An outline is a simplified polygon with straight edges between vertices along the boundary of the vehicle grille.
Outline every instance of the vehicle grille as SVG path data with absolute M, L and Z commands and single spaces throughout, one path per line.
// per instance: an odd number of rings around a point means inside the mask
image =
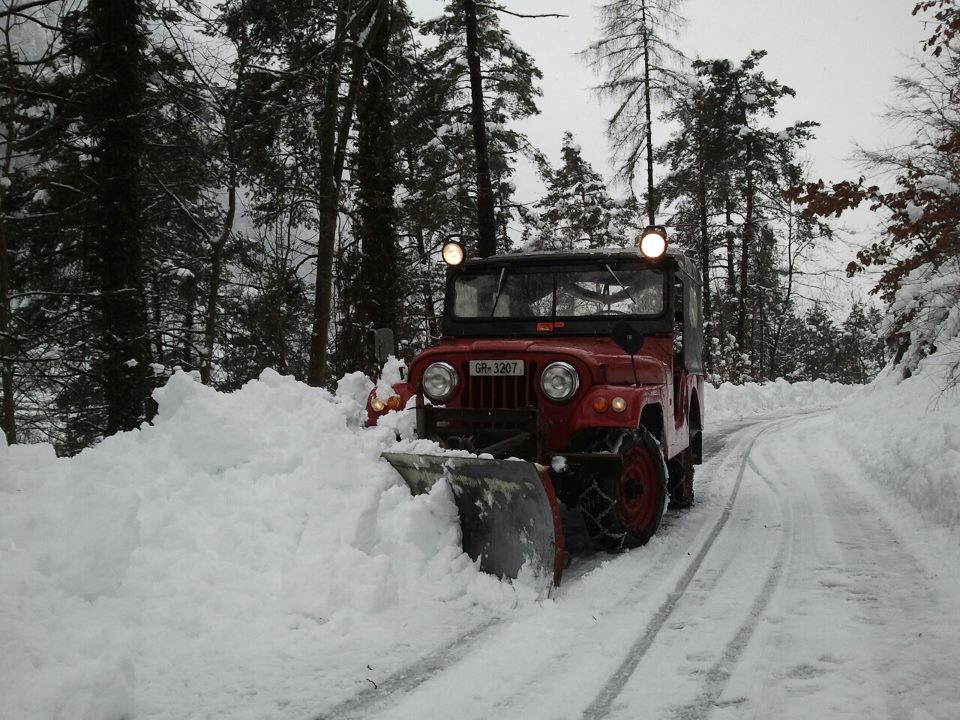
M 524 376 L 477 377 L 469 375 L 469 364 L 464 362 L 462 368 L 462 376 L 465 380 L 462 396 L 462 407 L 482 409 L 512 409 L 537 408 L 538 398 L 535 387 L 537 368 L 536 362 L 527 361 Z

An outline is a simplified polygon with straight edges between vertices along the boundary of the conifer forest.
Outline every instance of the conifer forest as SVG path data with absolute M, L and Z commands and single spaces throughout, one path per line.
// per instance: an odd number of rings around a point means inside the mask
M 470 255 L 632 245 L 648 223 L 667 226 L 672 243 L 694 259 L 702 278 L 708 379 L 716 383 L 791 379 L 867 383 L 889 362 L 908 375 L 921 359 L 960 333 L 960 44 L 960 6 L 951 0 L 905 3 L 904 24 L 924 22 L 929 41 L 917 51 L 917 69 L 900 78 L 888 112 L 920 140 L 902 147 L 861 150 L 864 166 L 885 172 L 885 187 L 855 178 L 823 178 L 810 174 L 805 148 L 818 131 L 818 117 L 786 123 L 779 109 L 796 91 L 766 69 L 762 39 L 746 57 L 688 57 L 677 48 L 685 20 L 682 0 L 605 0 L 598 5 L 596 36 L 568 49 L 595 72 L 597 97 L 603 98 L 611 164 L 594 168 L 569 132 L 537 148 L 518 123 L 539 112 L 541 69 L 505 28 L 505 19 L 531 12 L 525 2 L 469 0 L 437 2 L 435 16 L 419 18 L 403 0 L 226 0 L 216 5 L 184 0 L 3 0 L 0 9 L 0 341 L 2 428 L 8 443 L 50 441 L 61 454 L 74 454 L 115 432 L 138 427 L 156 412 L 151 393 L 179 367 L 219 390 L 236 390 L 267 368 L 331 390 L 346 373 L 378 374 L 372 330 L 385 327 L 396 332 L 398 357 L 409 357 L 438 338 L 445 272 L 438 250 L 447 238 L 461 239 Z M 831 244 L 842 214 L 857 206 L 873 210 L 877 229 L 871 244 L 846 252 L 841 274 L 871 276 L 862 297 L 840 307 L 817 300 L 815 253 Z M 515 180 L 522 164 L 534 167 L 543 187 L 538 201 L 520 201 Z M 557 18 L 530 16 L 525 23 L 559 22 Z

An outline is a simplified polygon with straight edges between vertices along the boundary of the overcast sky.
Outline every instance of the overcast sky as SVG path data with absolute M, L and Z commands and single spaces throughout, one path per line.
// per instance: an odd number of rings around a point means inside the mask
M 688 0 L 679 8 L 688 21 L 677 42 L 688 57 L 743 59 L 752 48 L 769 52 L 760 67 L 768 75 L 795 89 L 797 96 L 783 100 L 775 126 L 785 126 L 796 120 L 814 120 L 821 124 L 807 151 L 813 175 L 826 180 L 856 178 L 862 171 L 849 159 L 855 142 L 867 147 L 880 147 L 898 137 L 881 118 L 885 105 L 893 101 L 892 76 L 905 73 L 925 33 L 919 19 L 912 16 L 913 0 Z M 597 35 L 594 5 L 590 0 L 504 0 L 505 7 L 523 13 L 561 13 L 568 18 L 524 19 L 501 16 L 516 42 L 534 57 L 543 74 L 540 115 L 523 123 L 521 130 L 556 163 L 564 130 L 572 130 L 586 157 L 600 173 L 610 176 L 609 154 L 604 130 L 609 108 L 602 107 L 590 92 L 597 79 L 576 55 Z M 527 202 L 537 199 L 542 191 L 531 168 L 521 168 L 517 178 L 519 200 Z M 443 0 L 407 0 L 416 16 L 423 19 L 441 13 Z M 844 222 L 865 241 L 871 217 L 866 213 Z M 837 248 L 836 267 L 843 267 L 853 254 L 848 248 Z M 665 130 L 655 136 L 655 144 L 666 140 Z

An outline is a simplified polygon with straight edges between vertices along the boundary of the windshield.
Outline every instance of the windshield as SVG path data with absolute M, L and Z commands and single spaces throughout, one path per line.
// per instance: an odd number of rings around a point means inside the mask
M 481 268 L 460 274 L 453 284 L 453 314 L 460 318 L 574 318 L 619 315 L 656 316 L 663 311 L 663 276 L 660 270 L 644 266 L 595 265 L 575 270 L 548 270 L 502 267 Z

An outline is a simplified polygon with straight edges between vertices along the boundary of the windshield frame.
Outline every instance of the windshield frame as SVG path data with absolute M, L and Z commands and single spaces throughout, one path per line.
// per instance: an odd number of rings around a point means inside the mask
M 675 264 L 671 258 L 656 263 L 637 257 L 624 258 L 603 256 L 599 257 L 570 260 L 553 257 L 548 260 L 511 262 L 509 257 L 500 262 L 481 261 L 449 270 L 444 301 L 443 334 L 455 336 L 478 336 L 541 335 L 545 332 L 572 335 L 609 335 L 617 322 L 628 320 L 644 328 L 646 332 L 659 333 L 672 331 L 671 292 Z M 556 315 L 557 275 L 564 273 L 577 273 L 593 271 L 608 272 L 608 266 L 616 274 L 633 269 L 641 269 L 658 273 L 662 280 L 661 311 L 654 314 Z M 525 316 L 461 317 L 454 313 L 456 279 L 466 275 L 484 274 L 497 278 L 503 268 L 508 275 L 513 272 L 548 273 L 553 275 L 553 306 L 550 316 Z

